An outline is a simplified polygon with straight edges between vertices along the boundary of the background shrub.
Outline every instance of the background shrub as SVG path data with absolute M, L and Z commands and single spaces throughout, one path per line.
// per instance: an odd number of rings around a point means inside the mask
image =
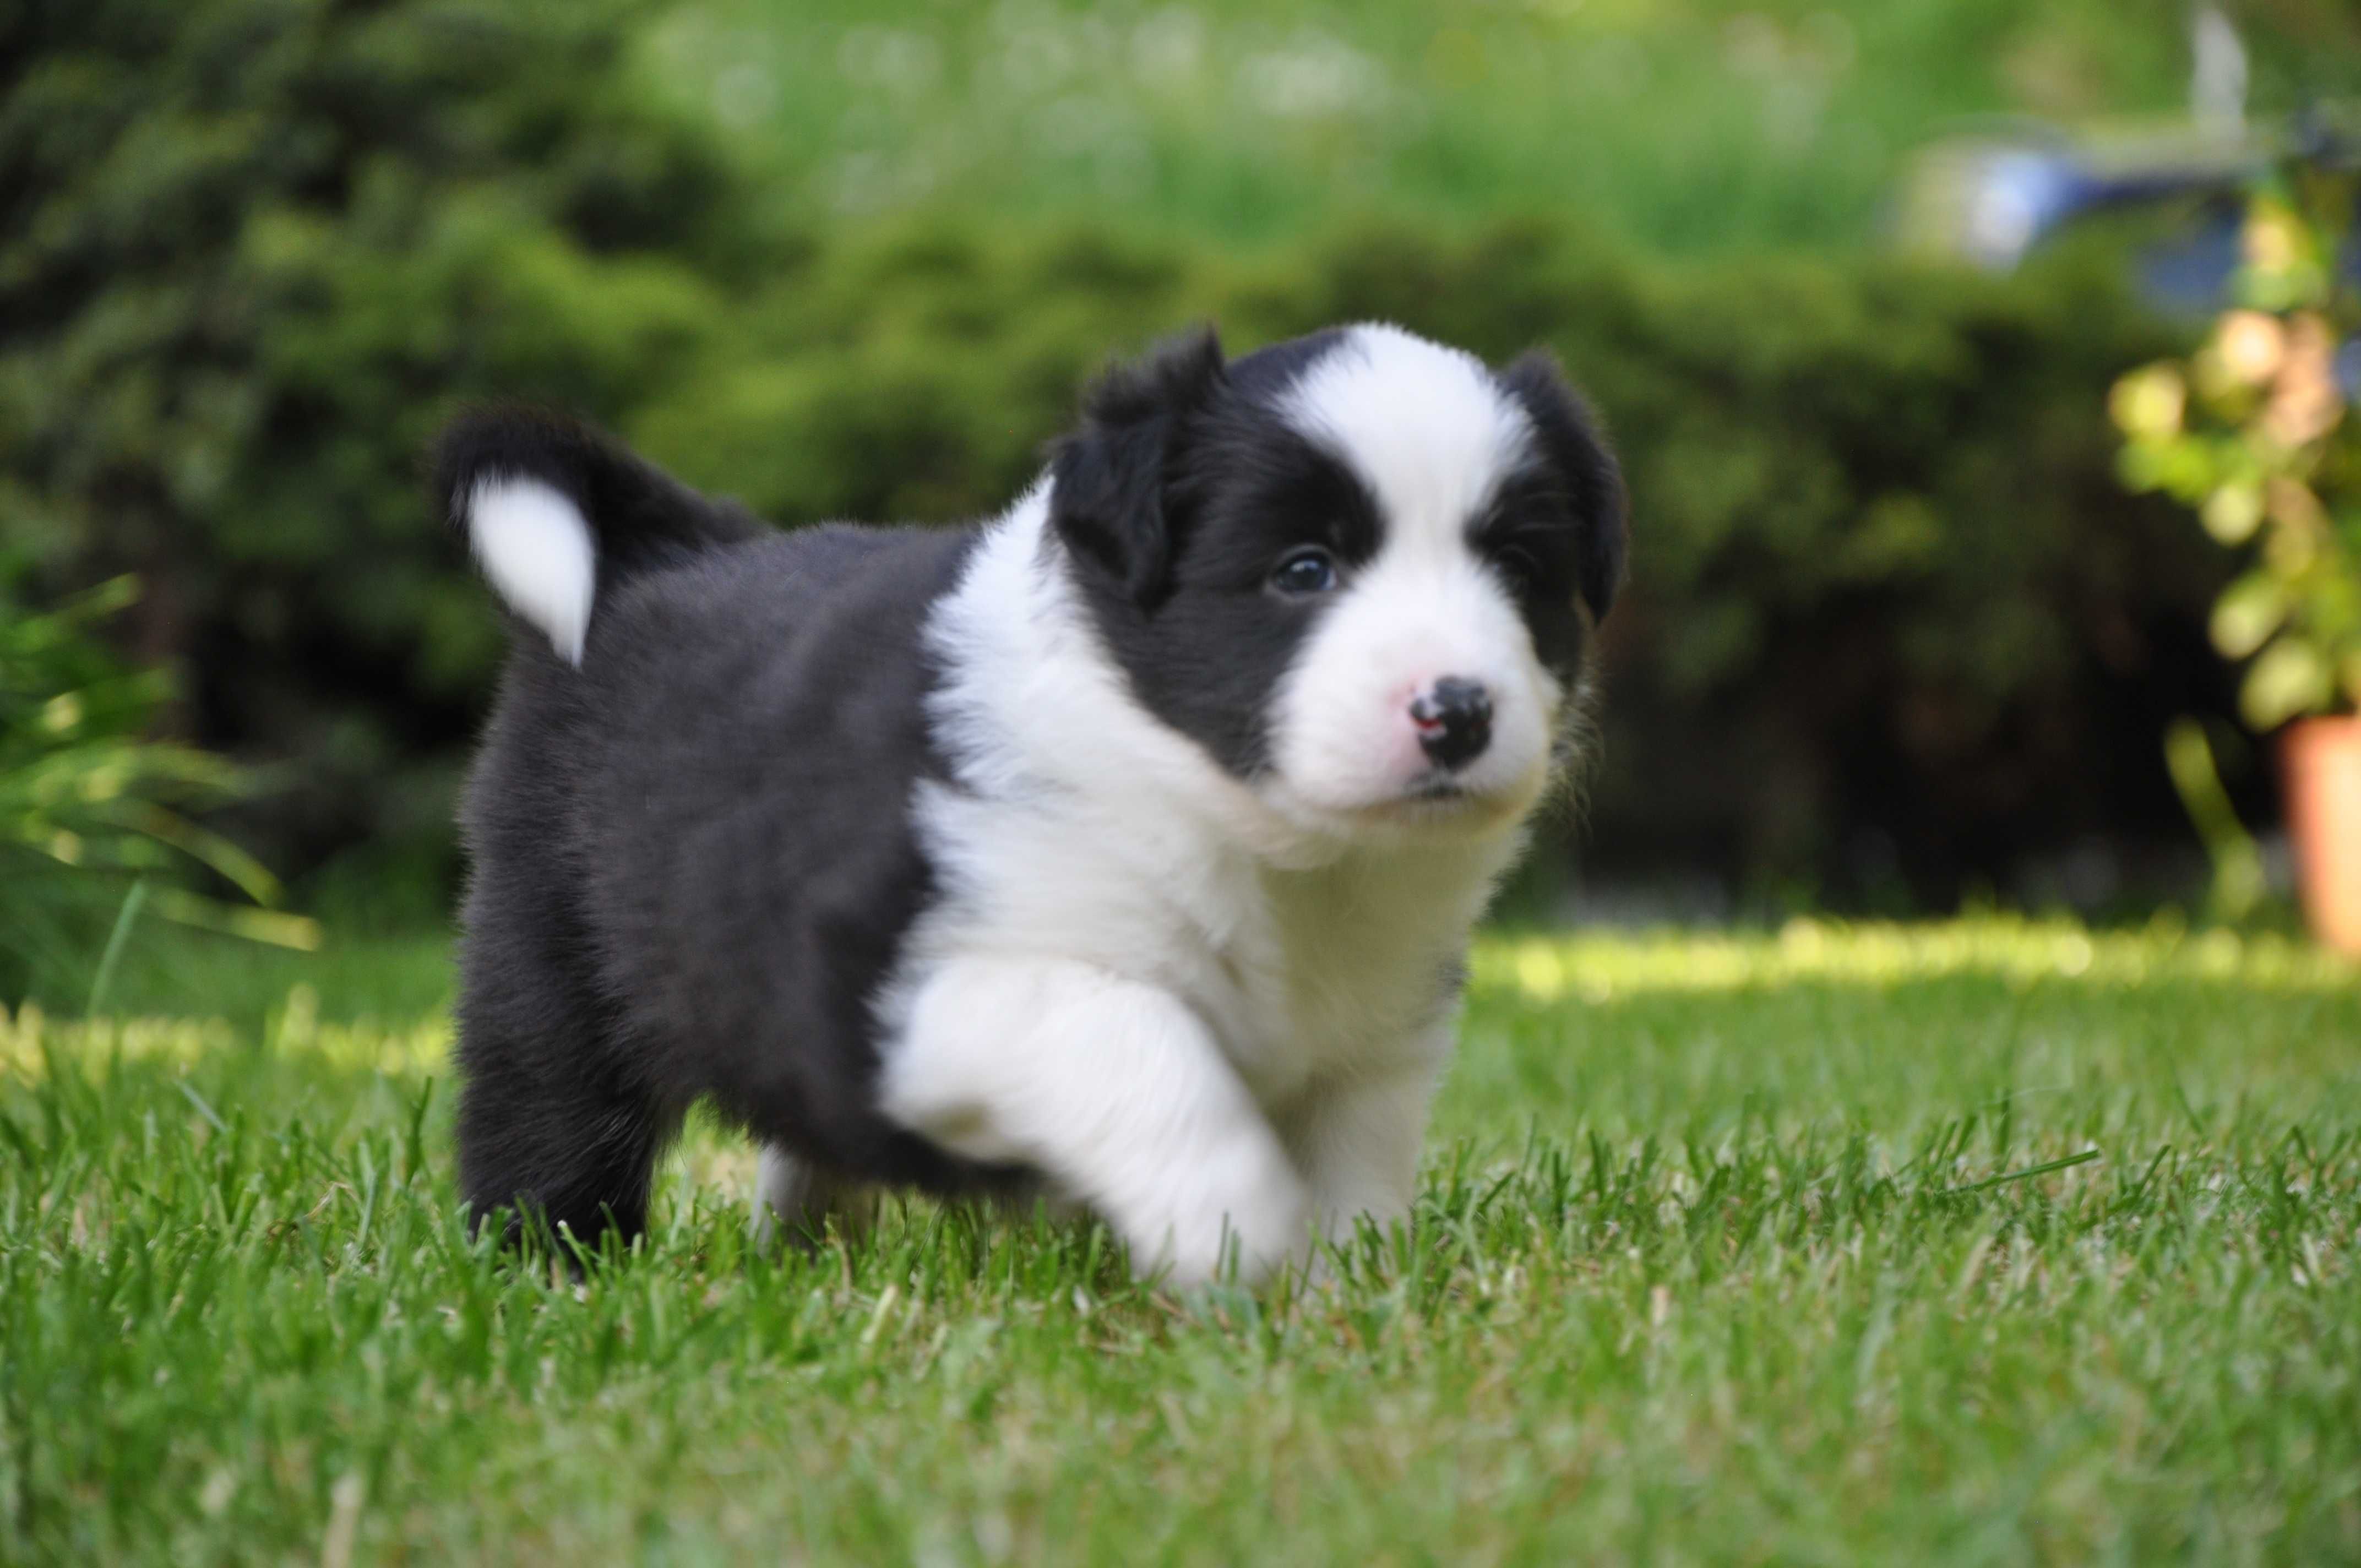
M 1382 315 L 1497 357 L 1545 342 L 1598 400 L 1625 452 L 1635 500 L 1634 589 L 1611 623 L 1608 746 L 1583 855 L 1606 870 L 1690 867 L 1740 886 L 1942 903 L 2103 831 L 2132 846 L 2185 836 L 2157 750 L 2164 718 L 2228 706 L 2202 626 L 2221 570 L 2185 525 L 2114 485 L 2103 391 L 2118 370 L 2178 345 L 2092 266 L 2070 261 L 2003 283 L 1872 259 L 1728 259 L 1652 267 L 1565 220 L 1496 222 L 1474 230 L 1347 224 L 1257 255 L 1215 253 L 1164 234 L 954 214 L 808 233 L 767 217 L 744 170 L 636 82 L 629 44 L 647 8 L 616 0 L 354 5 L 321 0 L 152 0 L 18 10 L 0 41 L 0 517 L 58 587 L 137 569 L 154 587 L 127 624 L 131 651 L 184 674 L 175 724 L 191 736 L 285 766 L 291 788 L 240 828 L 283 867 L 434 905 L 448 891 L 451 789 L 499 655 L 496 619 L 417 489 L 416 454 L 462 400 L 500 395 L 563 403 L 608 422 L 690 478 L 791 524 L 829 515 L 945 521 L 997 507 L 1026 483 L 1086 377 L 1111 354 L 1209 316 L 1236 349 L 1334 320 Z
M 357 5 L 339 0 L 32 0 L 0 24 L 0 521 L 44 562 L 51 587 L 135 570 L 149 587 L 124 633 L 138 661 L 182 670 L 181 729 L 296 764 L 302 780 L 261 825 L 294 866 L 357 841 L 395 846 L 398 859 L 447 860 L 448 756 L 492 658 L 495 631 L 440 548 L 417 497 L 415 454 L 457 398 L 495 393 L 556 400 L 611 420 L 646 395 L 720 319 L 715 288 L 752 265 L 724 165 L 696 131 L 646 108 L 623 60 L 631 28 L 651 7 L 619 0 Z

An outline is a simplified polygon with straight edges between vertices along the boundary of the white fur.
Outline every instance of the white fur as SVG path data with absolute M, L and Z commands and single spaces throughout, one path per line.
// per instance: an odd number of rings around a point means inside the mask
M 967 953 L 940 966 L 912 997 L 888 1104 L 954 1152 L 985 1161 L 1039 1164 L 1056 1182 L 1107 1215 L 1126 1234 L 1139 1266 L 1194 1281 L 1212 1277 L 1233 1245 L 1246 1271 L 1257 1276 L 1287 1258 L 1300 1242 L 1311 1201 L 1286 1150 L 1202 1020 L 1171 990 L 1095 963 L 1034 954 Z
M 1529 418 L 1475 356 L 1383 323 L 1362 323 L 1345 330 L 1344 342 L 1314 363 L 1282 400 L 1282 417 L 1356 468 L 1380 503 L 1390 537 L 1462 543 L 1464 531 L 1503 477 L 1524 458 L 1532 435 Z
M 578 667 L 581 660 L 595 594 L 596 552 L 591 530 L 576 502 L 544 482 L 517 476 L 478 480 L 465 501 L 464 515 L 473 550 L 489 582 L 515 613 L 547 636 L 559 655 Z
M 1564 692 L 1536 659 L 1510 592 L 1471 547 L 1469 531 L 1501 480 L 1525 460 L 1532 436 L 1529 419 L 1472 356 L 1386 326 L 1358 325 L 1289 393 L 1282 414 L 1355 470 L 1378 501 L 1386 528 L 1379 554 L 1350 576 L 1279 694 L 1274 784 L 1304 808 L 1350 818 L 1435 814 L 1403 793 L 1431 771 L 1409 716 L 1410 703 L 1444 676 L 1481 682 L 1493 700 L 1491 744 L 1452 781 L 1478 798 L 1479 815 L 1520 817 L 1544 790 Z
M 988 531 L 958 588 L 936 609 L 928 635 L 947 674 L 933 711 L 960 786 L 922 785 L 915 810 L 944 893 L 914 931 L 897 978 L 879 1003 L 885 1038 L 880 1102 L 894 1119 L 964 1156 L 1032 1165 L 1067 1197 L 1094 1208 L 1129 1242 L 1137 1266 L 1193 1283 L 1213 1273 L 1227 1238 L 1247 1278 L 1302 1255 L 1314 1229 L 1406 1219 L 1428 1102 L 1450 1045 L 1451 971 L 1516 838 L 1513 815 L 1486 814 L 1447 834 L 1384 833 L 1302 806 L 1285 788 L 1250 789 L 1136 703 L 1069 586 L 1046 533 L 1047 489 L 1038 488 Z

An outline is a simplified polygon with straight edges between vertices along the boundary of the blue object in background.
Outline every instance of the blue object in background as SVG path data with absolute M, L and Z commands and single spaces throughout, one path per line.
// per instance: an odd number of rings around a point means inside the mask
M 2232 280 L 2240 263 L 2243 213 L 2236 203 L 2225 198 L 2208 202 L 2183 235 L 2146 247 L 2137 259 L 2140 295 L 2169 314 L 2200 317 L 2215 313 L 2229 301 Z
M 2176 234 L 2144 247 L 2134 266 L 2140 293 L 2160 310 L 2174 315 L 2211 315 L 2231 302 L 2231 286 L 2241 259 L 2240 238 L 2245 196 L 2270 170 L 2289 161 L 2343 170 L 2361 165 L 2361 141 L 2346 115 L 2318 107 L 2273 134 L 2192 126 L 2136 137 L 2078 137 L 2051 126 L 2022 124 L 1939 145 L 1921 156 L 1901 201 L 1901 238 L 1914 247 L 1955 256 L 1990 270 L 2011 270 L 2043 241 L 2077 222 L 2097 214 L 2184 203 L 2191 209 Z M 2361 287 L 2361 230 L 2345 246 L 2340 271 Z

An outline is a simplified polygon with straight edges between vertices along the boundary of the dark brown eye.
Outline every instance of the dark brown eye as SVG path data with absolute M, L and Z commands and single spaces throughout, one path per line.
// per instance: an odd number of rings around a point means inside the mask
M 1270 577 L 1271 586 L 1280 593 L 1291 597 L 1307 597 L 1328 592 L 1336 586 L 1337 575 L 1334 560 L 1324 549 L 1308 547 L 1292 553 L 1282 560 Z
M 1530 591 L 1541 584 L 1543 573 L 1542 562 L 1534 553 L 1519 545 L 1510 545 L 1495 551 L 1494 560 L 1515 590 L 1521 592 Z

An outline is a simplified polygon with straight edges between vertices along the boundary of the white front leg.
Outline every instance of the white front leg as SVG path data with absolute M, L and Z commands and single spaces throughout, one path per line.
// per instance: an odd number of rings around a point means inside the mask
M 1407 1222 L 1415 1190 L 1417 1168 L 1438 1069 L 1422 1063 L 1361 1076 L 1329 1080 L 1315 1085 L 1281 1122 L 1286 1146 L 1307 1179 L 1312 1205 L 1312 1225 L 1329 1240 L 1350 1242 L 1358 1219 L 1367 1217 L 1381 1232 L 1394 1222 Z
M 1308 1209 L 1304 1184 L 1262 1112 L 1199 1016 L 1170 992 L 1084 963 L 1049 959 L 977 959 L 950 961 L 922 981 L 883 1071 L 881 1104 L 888 1115 L 954 1153 L 981 1161 L 1028 1164 L 1105 1219 L 1127 1243 L 1141 1274 L 1166 1269 L 1174 1284 L 1196 1284 L 1217 1275 L 1226 1244 L 1235 1251 L 1241 1278 L 1258 1280 L 1304 1246 Z

